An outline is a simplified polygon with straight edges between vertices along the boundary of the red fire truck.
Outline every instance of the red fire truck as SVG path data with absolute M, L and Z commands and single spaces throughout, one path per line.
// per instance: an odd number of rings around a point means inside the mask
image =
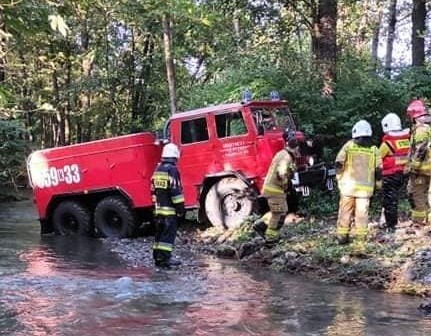
M 131 237 L 142 222 L 151 220 L 153 207 L 150 186 L 150 178 L 160 157 L 163 144 L 169 141 L 179 146 L 181 154 L 178 164 L 184 187 L 186 209 L 198 209 L 199 221 L 225 228 L 237 227 L 245 218 L 258 210 L 259 192 L 271 161 L 275 153 L 283 147 L 282 132 L 285 127 L 295 130 L 299 139 L 303 141 L 303 134 L 297 130 L 297 124 L 285 101 L 277 99 L 259 101 L 253 100 L 207 107 L 175 114 L 167 122 L 162 140 L 150 132 L 127 135 L 72 145 L 35 151 L 28 157 L 28 171 L 40 219 L 42 233 L 73 234 L 83 235 L 96 233 L 108 237 Z M 307 195 L 309 186 L 318 184 L 332 188 L 333 169 L 329 169 L 322 163 L 309 166 L 307 157 L 299 157 L 298 161 L 299 171 L 293 180 L 294 186 Z

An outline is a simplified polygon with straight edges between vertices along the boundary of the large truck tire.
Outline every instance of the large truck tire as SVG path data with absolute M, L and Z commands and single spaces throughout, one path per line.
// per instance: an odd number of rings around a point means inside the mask
M 54 210 L 52 219 L 55 233 L 59 235 L 90 235 L 91 229 L 91 214 L 88 208 L 76 201 L 67 200 L 69 201 L 62 201 Z
M 243 223 L 245 219 L 253 213 L 255 208 L 255 200 L 250 196 L 252 192 L 247 184 L 242 180 L 236 177 L 227 177 L 221 179 L 211 186 L 204 198 L 204 209 L 206 216 L 211 224 L 214 226 L 227 229 L 237 228 Z
M 123 238 L 132 236 L 136 228 L 135 218 L 132 210 L 121 197 L 110 196 L 101 200 L 97 205 L 94 212 L 95 226 L 98 233 L 104 237 Z

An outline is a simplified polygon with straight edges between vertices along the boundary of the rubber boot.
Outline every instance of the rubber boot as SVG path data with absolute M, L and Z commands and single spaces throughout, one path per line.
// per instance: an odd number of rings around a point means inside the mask
M 155 260 L 155 264 L 157 267 L 166 268 L 170 268 L 172 267 L 181 265 L 181 261 L 176 259 L 171 258 L 171 252 L 159 250 L 156 250 L 156 254 L 157 258 Z
M 349 237 L 350 236 L 346 235 L 337 234 L 336 238 L 340 246 L 341 245 L 345 245 L 349 243 Z
M 264 217 L 260 218 L 253 223 L 253 228 L 256 232 L 258 234 L 264 239 L 266 239 L 266 238 L 265 234 L 268 227 L 266 223 L 264 221 Z
M 274 229 L 268 228 L 265 233 L 265 245 L 268 247 L 273 247 L 280 239 L 280 230 L 278 229 Z

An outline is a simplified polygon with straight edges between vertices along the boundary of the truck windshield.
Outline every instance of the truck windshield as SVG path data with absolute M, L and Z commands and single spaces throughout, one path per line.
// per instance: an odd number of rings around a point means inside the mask
M 263 133 L 266 131 L 276 130 L 280 130 L 286 128 L 296 130 L 295 121 L 287 105 L 282 107 L 275 107 L 271 108 L 267 107 L 260 107 L 252 108 L 252 112 L 255 123 L 259 133 Z

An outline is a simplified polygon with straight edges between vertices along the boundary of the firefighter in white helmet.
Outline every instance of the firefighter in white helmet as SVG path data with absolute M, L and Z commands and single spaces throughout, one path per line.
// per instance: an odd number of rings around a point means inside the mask
M 337 156 L 335 165 L 337 173 L 337 178 L 340 195 L 339 211 L 337 225 L 337 238 L 340 244 L 347 244 L 353 236 L 355 244 L 362 249 L 366 240 L 368 231 L 368 215 L 370 199 L 374 192 L 376 186 L 376 182 L 381 183 L 381 168 L 382 164 L 380 154 L 376 146 L 373 146 L 371 141 L 372 133 L 371 125 L 366 120 L 360 120 L 353 126 L 352 133 L 352 138 L 342 147 Z M 354 235 L 351 229 L 352 218 L 354 218 L 355 230 Z
M 383 198 L 382 201 L 383 211 L 386 227 L 389 232 L 393 232 L 398 222 L 398 204 L 399 196 L 404 184 L 404 173 L 406 164 L 408 160 L 408 154 L 410 146 L 410 133 L 409 129 L 402 129 L 402 125 L 399 116 L 394 113 L 389 113 L 382 119 L 381 123 L 384 134 L 380 147 L 380 152 L 383 163 L 383 168 L 382 172 L 383 178 L 382 194 Z
M 155 207 L 156 228 L 155 241 L 153 248 L 153 256 L 156 266 L 169 268 L 180 264 L 178 260 L 171 258 L 172 253 L 177 232 L 177 217 L 183 217 L 185 212 L 183 191 L 179 172 L 176 166 L 177 161 L 180 156 L 180 152 L 178 148 L 175 144 L 170 143 L 165 145 L 162 151 L 162 157 L 161 161 L 157 166 L 151 180 Z

